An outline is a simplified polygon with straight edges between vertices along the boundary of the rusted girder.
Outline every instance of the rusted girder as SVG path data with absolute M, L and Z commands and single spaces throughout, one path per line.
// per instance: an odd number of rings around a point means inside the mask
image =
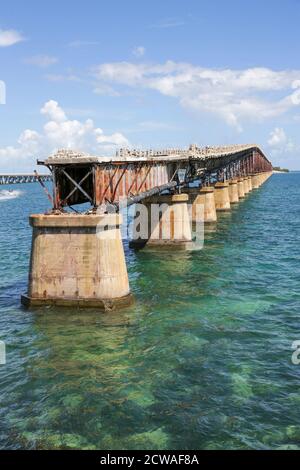
M 43 162 L 37 163 L 45 165 L 50 169 L 53 175 L 54 189 L 54 208 L 59 209 L 68 206 L 89 202 L 95 208 L 108 206 L 112 204 L 118 207 L 126 200 L 131 203 L 137 202 L 146 197 L 168 190 L 173 190 L 194 181 L 199 180 L 204 184 L 211 179 L 222 181 L 234 177 L 259 172 L 270 171 L 273 167 L 258 145 L 242 145 L 222 147 L 211 147 L 199 148 L 192 144 L 187 150 L 175 149 L 163 150 L 155 152 L 151 151 L 122 150 L 114 157 L 97 157 L 73 152 L 69 150 L 60 151 Z

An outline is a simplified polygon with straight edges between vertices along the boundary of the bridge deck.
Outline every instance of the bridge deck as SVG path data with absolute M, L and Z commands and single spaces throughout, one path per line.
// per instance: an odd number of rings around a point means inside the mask
M 196 160 L 201 160 L 220 159 L 235 156 L 242 152 L 256 149 L 263 154 L 262 150 L 254 143 L 249 145 L 239 145 L 216 147 L 206 147 L 202 148 L 192 145 L 187 149 L 146 150 L 147 151 L 140 150 L 122 149 L 116 153 L 116 156 L 107 157 L 103 156 L 95 156 L 69 150 L 60 150 L 55 154 L 51 156 L 43 162 L 39 162 L 48 165 L 58 165 L 73 164 L 94 163 L 101 164 L 127 162 L 131 163 L 146 162 L 161 162 Z
M 208 147 L 202 148 L 192 145 L 187 149 L 172 149 L 156 151 L 151 150 L 147 151 L 121 149 L 114 157 L 94 156 L 67 150 L 61 150 L 44 161 L 37 162 L 46 166 L 52 171 L 54 183 L 54 207 L 58 209 L 67 206 L 88 202 L 95 207 L 104 207 L 108 204 L 118 205 L 124 199 L 134 202 L 164 190 L 186 185 L 192 181 L 200 180 L 203 184 L 213 178 L 218 180 L 256 172 L 269 171 L 273 167 L 261 149 L 256 144 L 219 147 Z

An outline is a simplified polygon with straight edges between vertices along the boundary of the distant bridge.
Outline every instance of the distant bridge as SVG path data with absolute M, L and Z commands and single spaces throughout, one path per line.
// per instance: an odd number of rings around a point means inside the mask
M 0 185 L 18 184 L 23 183 L 32 183 L 41 181 L 43 182 L 52 181 L 52 176 L 51 174 L 45 175 L 46 174 L 40 175 L 38 175 L 34 173 L 30 174 L 0 174 Z

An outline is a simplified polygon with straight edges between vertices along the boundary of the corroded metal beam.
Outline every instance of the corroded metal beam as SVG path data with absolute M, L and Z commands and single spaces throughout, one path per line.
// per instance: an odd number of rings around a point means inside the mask
M 223 181 L 233 177 L 272 170 L 272 165 L 263 152 L 257 145 L 240 145 L 221 147 L 210 147 L 200 148 L 192 144 L 188 149 L 172 149 L 156 151 L 142 151 L 122 149 L 113 157 L 97 157 L 67 150 L 62 150 L 50 157 L 46 161 L 37 163 L 45 165 L 50 169 L 53 175 L 55 200 L 55 209 L 60 209 L 67 206 L 88 202 L 96 208 L 112 205 L 121 206 L 126 198 L 129 201 L 137 201 L 149 196 L 169 189 L 173 190 L 196 180 L 200 180 L 202 184 L 211 179 Z

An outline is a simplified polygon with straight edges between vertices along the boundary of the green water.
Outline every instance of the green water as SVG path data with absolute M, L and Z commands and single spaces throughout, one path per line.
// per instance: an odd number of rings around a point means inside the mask
M 300 367 L 291 363 L 291 342 L 300 339 L 300 275 L 298 246 L 300 231 L 300 173 L 285 175 L 275 175 L 258 190 L 253 192 L 229 214 L 220 216 L 216 227 L 206 233 L 204 250 L 173 253 L 134 251 L 125 246 L 131 288 L 136 300 L 134 306 L 117 313 L 105 314 L 94 311 L 56 310 L 52 308 L 35 311 L 24 311 L 19 304 L 19 297 L 26 289 L 31 234 L 27 220 L 28 213 L 43 211 L 47 206 L 47 201 L 38 185 L 25 185 L 18 187 L 24 194 L 7 202 L 0 199 L 0 339 L 7 343 L 7 364 L 0 367 L 0 447 L 8 449 L 25 448 L 149 449 L 239 449 L 300 448 Z

